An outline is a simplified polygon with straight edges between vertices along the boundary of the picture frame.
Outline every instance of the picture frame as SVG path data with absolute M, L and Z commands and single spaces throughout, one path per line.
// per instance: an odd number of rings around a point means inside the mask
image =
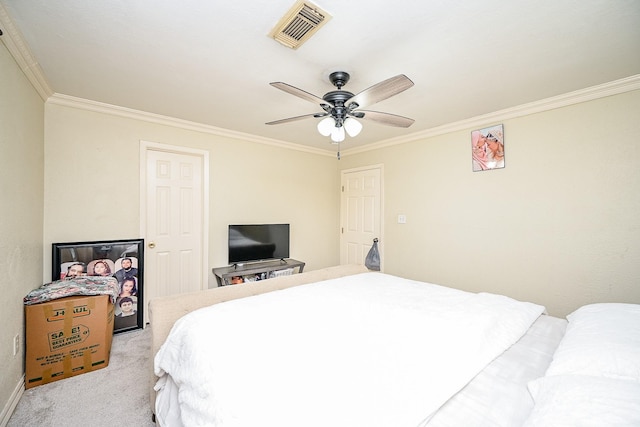
M 500 169 L 505 167 L 504 129 L 502 124 L 492 126 L 472 131 L 471 134 L 472 158 L 472 168 L 474 172 L 495 169 Z
M 112 240 L 59 243 L 52 243 L 52 281 L 62 280 L 74 275 L 113 276 L 119 281 L 120 293 L 116 300 L 114 311 L 114 333 L 144 328 L 143 304 L 144 280 L 144 239 L 134 239 Z

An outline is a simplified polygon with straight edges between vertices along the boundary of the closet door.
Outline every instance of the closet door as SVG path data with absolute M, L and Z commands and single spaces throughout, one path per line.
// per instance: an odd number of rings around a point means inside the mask
M 373 238 L 378 238 L 381 260 L 385 260 L 382 256 L 384 243 L 382 236 L 382 166 L 374 166 L 343 171 L 341 179 L 341 215 L 340 264 L 363 264 L 366 256 L 373 243 Z

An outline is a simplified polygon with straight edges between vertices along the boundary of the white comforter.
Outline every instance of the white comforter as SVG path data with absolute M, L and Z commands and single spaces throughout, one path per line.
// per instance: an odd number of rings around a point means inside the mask
M 516 342 L 543 311 L 543 307 L 492 294 L 475 294 L 378 273 L 364 273 L 214 305 L 188 314 L 177 322 L 155 358 L 155 371 L 158 376 L 156 414 L 161 426 L 290 427 L 417 426 L 426 422 L 436 410 L 495 358 Z

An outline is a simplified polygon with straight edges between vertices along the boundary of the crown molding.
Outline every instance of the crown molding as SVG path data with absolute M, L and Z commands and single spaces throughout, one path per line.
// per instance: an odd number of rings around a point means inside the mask
M 47 101 L 48 104 L 58 105 L 127 118 L 157 124 L 165 125 L 192 131 L 210 134 L 218 136 L 257 143 L 315 154 L 330 156 L 335 156 L 334 152 L 268 138 L 258 136 L 185 120 L 108 104 L 62 94 L 54 93 Z
M 0 26 L 4 32 L 0 38 L 43 100 L 48 103 L 108 114 L 205 133 L 305 152 L 334 157 L 336 153 L 330 150 L 325 150 L 239 132 L 175 118 L 60 94 L 53 92 L 38 63 L 4 7 L 0 1 Z M 640 73 L 632 76 L 603 84 L 509 108 L 447 124 L 411 134 L 341 151 L 342 157 L 428 138 L 444 134 L 483 126 L 488 124 L 551 110 L 640 89 Z
M 640 74 L 603 84 L 509 108 L 428 129 L 400 137 L 388 139 L 363 146 L 341 151 L 341 156 L 348 156 L 445 134 L 484 126 L 490 123 L 512 119 L 568 106 L 640 89 Z M 205 133 L 310 153 L 334 157 L 335 152 L 282 141 L 234 131 L 213 126 L 160 115 L 56 93 L 49 97 L 48 103 L 108 114 Z
M 556 96 L 513 107 L 428 129 L 423 131 L 400 137 L 389 139 L 343 151 L 341 155 L 346 156 L 423 139 L 458 131 L 482 127 L 488 124 L 552 110 L 593 100 L 640 89 L 640 73 L 629 77 Z
M 0 38 L 23 72 L 43 100 L 47 103 L 82 109 L 159 124 L 231 138 L 316 154 L 331 156 L 336 155 L 331 151 L 318 149 L 305 146 L 233 131 L 193 122 L 98 102 L 55 93 L 51 88 L 41 68 L 25 42 L 23 37 L 13 22 L 3 4 L 0 1 L 0 26 L 3 32 Z
M 19 31 L 15 26 L 7 11 L 4 6 L 0 2 L 0 26 L 3 30 L 3 34 L 0 38 L 23 72 L 43 100 L 46 101 L 53 93 L 44 75 L 40 66 L 24 41 L 24 39 Z

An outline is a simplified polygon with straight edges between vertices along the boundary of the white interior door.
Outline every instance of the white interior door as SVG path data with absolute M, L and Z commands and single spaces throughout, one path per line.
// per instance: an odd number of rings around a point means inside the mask
M 208 232 L 208 153 L 180 148 L 150 143 L 143 143 L 141 159 L 144 163 L 143 189 L 141 189 L 141 216 L 142 222 L 141 227 L 146 246 L 145 253 L 144 289 L 145 305 L 154 297 L 199 290 L 207 288 Z
M 382 165 L 343 171 L 341 178 L 341 221 L 340 260 L 341 264 L 363 264 L 366 256 L 373 243 L 373 238 L 378 238 L 382 264 L 384 241 L 382 234 Z

